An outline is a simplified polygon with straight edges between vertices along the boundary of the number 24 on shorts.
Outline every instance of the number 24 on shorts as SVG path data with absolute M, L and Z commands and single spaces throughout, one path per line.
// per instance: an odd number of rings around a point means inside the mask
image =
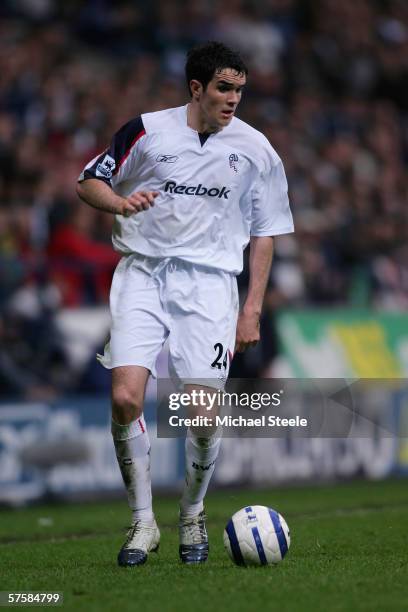
M 211 367 L 219 369 L 224 368 L 224 371 L 227 367 L 228 363 L 228 354 L 229 352 L 227 348 L 224 355 L 224 348 L 222 343 L 217 343 L 214 345 L 214 349 L 216 352 L 216 356 L 214 360 L 211 364 Z M 222 356 L 223 358 L 222 362 L 221 363 Z

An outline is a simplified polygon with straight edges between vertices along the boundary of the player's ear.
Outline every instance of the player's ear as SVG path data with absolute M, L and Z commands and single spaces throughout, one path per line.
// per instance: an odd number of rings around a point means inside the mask
M 199 101 L 203 91 L 203 89 L 202 85 L 198 80 L 192 79 L 190 82 L 190 87 L 192 95 L 193 100 Z

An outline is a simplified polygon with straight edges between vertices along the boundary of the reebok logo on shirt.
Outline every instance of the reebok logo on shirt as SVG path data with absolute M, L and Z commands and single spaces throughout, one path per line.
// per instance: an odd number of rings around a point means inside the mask
M 202 196 L 206 195 L 211 197 L 215 197 L 227 199 L 231 190 L 224 186 L 220 189 L 216 188 L 210 188 L 204 187 L 201 183 L 196 186 L 179 185 L 174 181 L 167 181 L 165 187 L 165 192 L 168 192 L 176 194 L 180 194 Z

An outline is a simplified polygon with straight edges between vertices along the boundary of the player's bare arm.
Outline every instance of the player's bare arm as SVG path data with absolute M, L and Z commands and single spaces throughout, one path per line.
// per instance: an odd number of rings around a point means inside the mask
M 268 280 L 273 256 L 273 237 L 268 236 L 262 237 L 256 237 L 252 236 L 250 240 L 250 253 L 249 268 L 250 276 L 248 294 L 241 312 L 238 318 L 235 351 L 242 352 L 249 346 L 253 346 L 260 340 L 259 322 L 263 301 Z
M 124 197 L 118 195 L 105 183 L 97 179 L 89 179 L 77 184 L 77 194 L 82 200 L 91 206 L 100 210 L 114 214 L 118 214 L 127 217 L 133 214 L 148 210 L 151 206 L 154 206 L 154 199 L 159 195 L 159 191 L 154 191 L 146 190 L 133 192 L 130 196 Z

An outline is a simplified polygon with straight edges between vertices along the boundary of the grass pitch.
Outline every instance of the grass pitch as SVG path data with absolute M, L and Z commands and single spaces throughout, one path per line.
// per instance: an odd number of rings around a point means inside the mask
M 116 555 L 123 541 L 129 517 L 126 502 L 105 502 L 77 505 L 48 505 L 19 510 L 0 511 L 0 591 L 63 591 L 65 610 L 119 610 L 215 612 L 219 610 L 314 612 L 406 611 L 408 607 L 408 483 L 402 480 L 375 483 L 357 482 L 329 487 L 310 487 L 261 491 L 226 491 L 209 494 L 206 504 L 210 542 L 210 559 L 204 566 L 182 566 L 178 560 L 177 498 L 156 498 L 155 509 L 162 536 L 159 554 L 152 554 L 145 566 L 133 569 L 116 567 Z M 222 533 L 227 519 L 238 509 L 249 504 L 269 505 L 281 512 L 289 524 L 292 540 L 291 547 L 284 561 L 276 567 L 242 568 L 232 565 L 223 548 Z

